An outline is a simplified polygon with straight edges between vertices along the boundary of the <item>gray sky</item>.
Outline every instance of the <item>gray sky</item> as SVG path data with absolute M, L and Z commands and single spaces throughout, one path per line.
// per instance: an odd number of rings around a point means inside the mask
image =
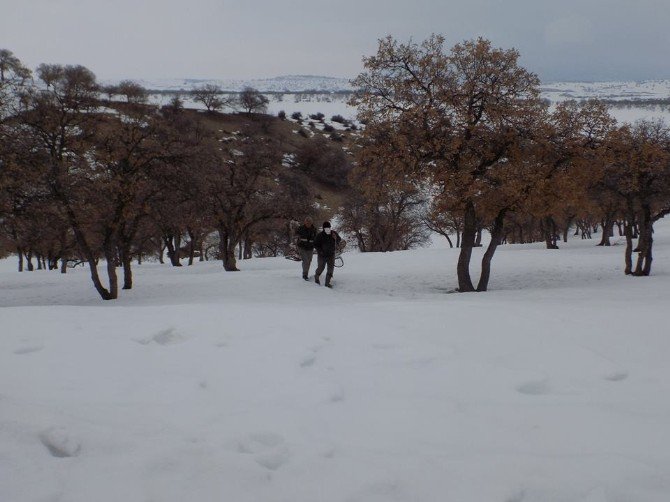
M 421 40 L 433 32 L 444 34 L 449 44 L 479 36 L 490 38 L 496 46 L 519 48 L 523 64 L 546 80 L 634 80 L 670 77 L 670 0 L 245 0 L 0 0 L 0 48 L 10 49 L 31 68 L 42 62 L 84 64 L 102 78 L 246 78 L 296 74 L 354 77 L 361 69 L 361 56 L 374 53 L 378 38 L 391 34 L 402 40 Z

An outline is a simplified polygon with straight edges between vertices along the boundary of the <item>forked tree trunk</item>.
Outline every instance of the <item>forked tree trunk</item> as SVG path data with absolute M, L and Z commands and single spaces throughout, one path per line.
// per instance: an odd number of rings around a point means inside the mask
M 643 205 L 641 214 L 639 229 L 640 236 L 638 246 L 638 257 L 636 267 L 632 275 L 639 276 L 646 276 L 650 275 L 652 261 L 653 233 L 653 223 L 651 215 L 651 207 L 648 205 Z
M 177 267 L 181 266 L 180 257 L 180 242 L 181 240 L 179 236 L 167 235 L 164 238 L 165 245 L 167 249 L 168 256 L 170 260 L 171 265 Z
M 501 210 L 497 215 L 491 232 L 491 239 L 486 251 L 482 259 L 482 263 L 480 279 L 476 290 L 479 292 L 487 291 L 488 284 L 490 277 L 491 262 L 494 254 L 502 239 L 504 227 L 504 222 L 505 210 Z

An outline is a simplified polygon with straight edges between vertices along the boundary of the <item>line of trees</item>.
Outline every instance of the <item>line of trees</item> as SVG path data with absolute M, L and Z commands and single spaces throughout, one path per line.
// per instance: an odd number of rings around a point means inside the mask
M 221 104 L 220 89 L 213 87 L 196 90 L 210 114 L 184 110 L 178 96 L 162 109 L 147 103 L 147 91 L 132 81 L 123 82 L 113 89 L 101 89 L 90 70 L 80 66 L 40 65 L 34 75 L 9 51 L 0 51 L 0 246 L 18 254 L 20 270 L 34 267 L 67 270 L 68 263 L 87 263 L 95 288 L 104 300 L 118 297 L 117 270 L 122 270 L 122 288 L 133 288 L 132 263 L 148 257 L 167 258 L 172 265 L 217 257 L 226 271 L 236 271 L 239 258 L 282 254 L 290 242 L 291 222 L 315 213 L 312 185 L 324 186 L 343 198 L 339 213 L 342 226 L 364 252 L 407 249 L 425 244 L 434 231 L 460 248 L 456 272 L 459 291 L 487 291 L 495 252 L 501 244 L 545 241 L 547 249 L 557 249 L 572 231 L 588 239 L 600 228 L 602 246 L 609 246 L 615 227 L 625 239 L 624 273 L 638 277 L 651 274 L 654 223 L 670 212 L 670 129 L 661 121 L 642 121 L 632 125 L 618 125 L 602 101 L 566 102 L 552 107 L 540 98 L 538 77 L 520 66 L 518 51 L 495 48 L 485 39 L 467 41 L 445 50 L 444 38 L 435 35 L 420 43 L 400 43 L 391 37 L 381 40 L 376 54 L 364 59 L 364 70 L 353 83 L 358 90 L 352 99 L 364 128 L 345 146 L 320 136 L 307 140 L 288 154 L 283 140 L 268 133 L 272 121 L 250 119 L 267 104 L 259 92 L 248 88 L 247 129 L 224 139 L 212 123 Z M 480 277 L 473 278 L 470 269 L 473 252 L 487 232 L 491 236 L 482 258 Z
M 434 35 L 421 43 L 401 43 L 391 37 L 381 40 L 376 54 L 364 59 L 364 70 L 353 83 L 359 90 L 351 102 L 359 109 L 359 120 L 365 124 L 354 172 L 355 192 L 343 215 L 346 228 L 356 235 L 361 251 L 384 251 L 407 248 L 422 241 L 422 227 L 447 236 L 456 233 L 460 252 L 457 267 L 458 289 L 463 292 L 488 290 L 493 254 L 501 243 L 545 240 L 548 249 L 558 249 L 558 241 L 574 227 L 586 237 L 600 224 L 603 234 L 601 245 L 607 245 L 615 224 L 627 238 L 624 273 L 638 276 L 650 274 L 652 260 L 653 224 L 670 212 L 670 130 L 663 122 L 645 121 L 619 127 L 599 101 L 561 103 L 552 110 L 540 97 L 538 77 L 519 65 L 519 52 L 495 48 L 484 38 L 465 42 L 445 50 L 443 37 Z M 473 281 L 470 269 L 473 248 L 481 244 L 482 230 L 488 231 L 491 237 L 482 259 L 480 279 Z M 633 264 L 632 253 L 638 251 L 637 263 Z
M 183 110 L 178 99 L 162 108 L 146 104 L 146 91 L 136 84 L 124 81 L 115 91 L 126 98 L 122 101 L 102 100 L 102 90 L 93 74 L 83 66 L 39 65 L 34 76 L 10 51 L 0 51 L 0 239 L 19 256 L 19 270 L 32 269 L 34 257 L 39 268 L 67 270 L 68 263 L 86 263 L 94 286 L 103 300 L 116 299 L 120 288 L 129 289 L 133 287 L 132 262 L 152 255 L 162 260 L 166 251 L 172 266 L 181 266 L 181 258 L 187 253 L 191 265 L 197 255 L 203 260 L 209 252 L 221 260 L 226 271 L 237 271 L 236 248 L 249 258 L 255 248 L 261 255 L 276 247 L 279 234 L 283 246 L 289 243 L 287 222 L 313 213 L 313 197 L 304 176 L 282 166 L 283 150 L 279 141 L 261 131 L 268 124 L 249 120 L 249 130 L 238 132 L 235 141 L 222 141 L 216 127 L 206 127 L 200 115 Z M 122 270 L 122 285 L 118 281 L 117 270 Z

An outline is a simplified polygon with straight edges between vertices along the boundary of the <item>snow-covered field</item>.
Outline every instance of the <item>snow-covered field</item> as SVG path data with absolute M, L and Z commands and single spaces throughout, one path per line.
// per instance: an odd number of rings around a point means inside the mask
M 203 105 L 188 99 L 188 92 L 199 86 L 207 84 L 219 85 L 225 92 L 240 92 L 246 85 L 267 93 L 285 93 L 283 94 L 269 94 L 268 113 L 275 115 L 282 109 L 289 114 L 298 111 L 305 115 L 321 112 L 328 118 L 337 113 L 351 120 L 356 118 L 356 109 L 347 104 L 349 96 L 338 92 L 349 92 L 353 90 L 348 79 L 335 77 L 293 75 L 270 78 L 245 80 L 241 79 L 164 79 L 138 80 L 146 89 L 174 92 L 181 91 L 187 107 L 204 109 Z M 646 104 L 642 101 L 652 99 L 661 100 L 670 98 L 670 80 L 648 80 L 637 82 L 565 82 L 543 83 L 541 87 L 542 97 L 554 103 L 571 99 L 580 100 L 592 98 L 604 99 L 615 102 L 625 100 L 627 103 L 611 107 L 611 113 L 620 122 L 632 122 L 645 118 L 660 118 L 670 122 L 670 106 Z M 166 104 L 173 96 L 169 94 L 153 94 L 151 98 L 152 102 Z M 118 79 L 104 81 L 103 84 L 119 83 Z M 628 104 L 635 101 L 641 101 L 635 105 Z
M 429 249 L 385 254 L 346 253 L 344 268 L 336 270 L 334 291 L 301 281 L 297 263 L 279 258 L 243 261 L 239 273 L 224 273 L 217 262 L 178 268 L 149 263 L 136 267 L 136 288 L 114 303 L 98 301 L 83 268 L 62 275 L 51 272 L 15 273 L 15 260 L 0 261 L 0 501 L 125 502 L 208 501 L 255 502 L 373 501 L 442 502 L 666 502 L 670 494 L 670 341 L 667 318 L 670 287 L 670 222 L 658 223 L 653 277 L 633 278 L 622 276 L 622 245 L 599 249 L 594 241 L 575 240 L 552 252 L 539 245 L 503 245 L 494 259 L 492 291 L 482 294 L 448 294 L 455 286 L 454 269 L 457 253 L 440 244 Z

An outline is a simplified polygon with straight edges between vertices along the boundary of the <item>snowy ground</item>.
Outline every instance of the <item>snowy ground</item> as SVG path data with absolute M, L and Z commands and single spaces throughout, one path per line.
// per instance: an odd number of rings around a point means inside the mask
M 573 241 L 554 252 L 537 245 L 503 246 L 495 257 L 491 291 L 484 294 L 451 294 L 457 251 L 437 247 L 409 252 L 345 255 L 345 267 L 336 271 L 334 291 L 301 281 L 296 263 L 282 259 L 245 260 L 240 273 L 224 273 L 216 262 L 178 269 L 149 263 L 136 268 L 136 288 L 114 303 L 98 301 L 82 268 L 63 276 L 51 272 L 16 273 L 14 260 L 0 262 L 0 501 L 118 502 L 213 501 L 250 502 L 376 501 L 537 502 L 666 502 L 670 493 L 670 342 L 667 325 L 670 285 L 670 223 L 658 224 L 653 276 L 645 279 L 622 276 L 623 247 L 596 248 L 594 241 Z

